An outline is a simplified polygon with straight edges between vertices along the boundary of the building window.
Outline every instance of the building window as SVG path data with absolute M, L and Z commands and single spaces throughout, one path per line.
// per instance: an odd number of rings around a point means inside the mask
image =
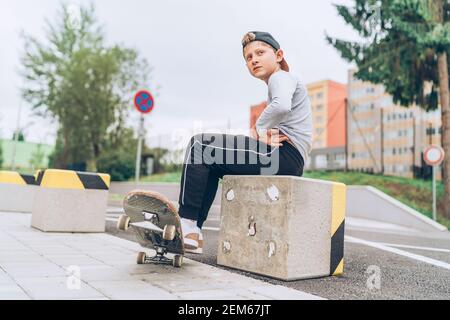
M 321 92 L 320 92 L 316 94 L 316 98 L 319 99 L 321 99 L 323 97 L 323 93 Z

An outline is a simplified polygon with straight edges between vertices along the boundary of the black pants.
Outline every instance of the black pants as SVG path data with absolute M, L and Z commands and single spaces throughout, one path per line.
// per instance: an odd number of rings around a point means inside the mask
M 206 219 L 216 194 L 219 180 L 225 175 L 284 175 L 301 176 L 303 173 L 304 161 L 299 151 L 294 146 L 287 142 L 283 142 L 283 147 L 273 147 L 250 137 L 242 135 L 234 135 L 202 133 L 192 137 L 187 147 L 183 164 L 179 202 L 179 213 L 181 217 L 198 221 L 197 224 L 200 229 Z

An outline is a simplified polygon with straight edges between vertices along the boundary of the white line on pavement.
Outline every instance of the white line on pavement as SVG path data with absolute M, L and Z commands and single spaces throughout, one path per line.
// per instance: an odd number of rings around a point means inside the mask
M 436 248 L 428 247 L 414 246 L 398 244 L 384 243 L 376 242 L 379 244 L 385 245 L 385 246 L 402 248 L 409 249 L 415 249 L 419 250 L 430 251 L 441 252 L 450 253 L 450 250 L 448 249 Z
M 434 259 L 415 254 L 405 251 L 394 248 L 378 243 L 364 240 L 348 236 L 345 236 L 346 241 L 353 243 L 356 243 L 366 245 L 372 247 L 389 252 L 403 256 L 412 259 L 430 264 L 439 267 L 450 270 L 450 264 Z
M 202 230 L 217 231 L 221 230 L 220 229 L 215 227 L 202 227 Z

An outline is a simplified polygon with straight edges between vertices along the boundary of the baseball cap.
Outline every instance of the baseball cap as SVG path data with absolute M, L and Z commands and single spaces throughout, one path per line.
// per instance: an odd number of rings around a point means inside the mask
M 280 45 L 274 38 L 271 34 L 267 32 L 257 31 L 251 31 L 247 33 L 246 33 L 242 40 L 242 44 L 243 50 L 250 42 L 257 41 L 261 41 L 268 44 L 274 48 L 275 50 L 279 50 L 280 49 Z M 289 72 L 289 67 L 284 57 L 280 64 L 282 70 Z

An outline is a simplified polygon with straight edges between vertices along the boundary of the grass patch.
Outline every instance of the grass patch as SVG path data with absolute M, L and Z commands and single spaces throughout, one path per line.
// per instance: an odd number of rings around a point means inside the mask
M 376 188 L 428 217 L 432 218 L 432 182 L 416 179 L 368 174 L 352 172 L 333 172 L 316 171 L 312 172 L 305 172 L 304 177 L 340 182 L 350 185 L 368 185 Z M 438 222 L 450 228 L 450 220 L 443 217 L 444 213 L 444 209 L 443 202 L 445 193 L 443 184 L 438 181 L 436 185 L 437 193 L 437 200 Z
M 177 172 L 164 173 L 149 175 L 151 176 L 142 177 L 140 181 L 143 182 L 156 182 L 161 183 L 159 182 L 166 183 L 180 183 L 181 179 L 181 170 Z

